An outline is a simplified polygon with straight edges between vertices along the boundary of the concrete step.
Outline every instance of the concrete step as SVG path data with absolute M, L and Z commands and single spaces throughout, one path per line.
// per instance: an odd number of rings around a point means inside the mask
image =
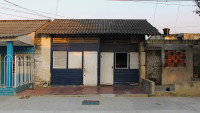
M 155 96 L 176 96 L 175 93 L 175 91 L 155 91 Z

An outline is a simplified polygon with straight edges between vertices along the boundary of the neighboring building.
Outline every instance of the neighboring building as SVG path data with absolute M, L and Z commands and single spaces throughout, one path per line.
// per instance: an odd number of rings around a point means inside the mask
M 169 29 L 163 29 L 164 31 L 164 35 L 154 36 L 148 40 L 146 42 L 146 78 L 156 82 L 156 84 L 161 85 L 165 85 L 174 84 L 174 82 L 181 81 L 187 81 L 192 80 L 195 78 L 200 78 L 200 73 L 199 68 L 200 70 L 200 65 L 199 54 L 200 48 L 199 44 L 200 34 L 185 34 L 187 33 L 181 34 L 169 34 Z
M 91 86 L 104 85 L 127 84 L 137 84 L 140 77 L 144 78 L 145 74 L 144 67 L 145 69 L 145 54 L 144 47 L 145 35 L 155 35 L 159 34 L 158 30 L 155 28 L 145 20 L 124 19 L 56 19 L 52 22 L 40 32 L 41 36 L 36 38 L 35 47 L 35 85 L 42 85 L 46 84 L 55 85 L 80 85 Z
M 50 23 L 50 20 L 0 20 L 0 95 L 13 95 L 18 92 L 27 88 L 33 83 L 34 63 L 34 49 L 35 51 L 34 45 L 36 34 L 40 31 L 46 26 Z

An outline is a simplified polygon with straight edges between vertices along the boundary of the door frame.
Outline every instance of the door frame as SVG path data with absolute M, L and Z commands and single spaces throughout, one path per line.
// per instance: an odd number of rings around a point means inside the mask
M 114 77 L 115 63 L 115 52 L 100 52 L 100 56 L 101 54 L 100 59 L 100 85 L 108 85 L 106 84 L 102 84 L 101 81 L 101 73 L 102 67 L 101 69 L 102 62 L 101 64 L 102 53 L 112 53 L 113 57 L 112 55 L 113 59 L 113 63 L 112 70 L 113 68 L 112 72 L 113 70 L 113 76 L 112 74 L 113 79 L 112 84 L 107 84 L 110 85 L 114 85 Z

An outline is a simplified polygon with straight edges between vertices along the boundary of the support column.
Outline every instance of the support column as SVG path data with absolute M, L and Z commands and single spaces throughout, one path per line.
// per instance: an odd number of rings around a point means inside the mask
M 13 54 L 13 42 L 9 41 L 7 43 L 7 60 L 6 58 L 7 61 L 6 74 L 7 72 L 6 77 L 6 87 L 11 87 L 12 85 L 12 81 L 13 83 L 12 78 L 12 68 Z
M 139 67 L 140 65 L 140 78 L 141 78 L 145 79 L 146 75 L 146 55 L 144 42 L 140 42 L 139 45 L 139 53 L 140 57 L 139 58 L 140 62 Z

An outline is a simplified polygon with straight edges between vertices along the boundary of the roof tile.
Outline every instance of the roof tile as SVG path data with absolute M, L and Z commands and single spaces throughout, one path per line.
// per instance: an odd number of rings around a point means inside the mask
M 124 34 L 160 34 L 158 31 L 158 30 L 145 20 L 133 19 L 56 19 L 52 22 L 45 28 L 39 33 L 44 34 L 109 34 L 113 33 Z
M 40 28 L 45 24 L 51 21 L 49 20 L 0 20 L 0 38 L 7 38 L 19 36 L 33 32 L 37 31 Z

